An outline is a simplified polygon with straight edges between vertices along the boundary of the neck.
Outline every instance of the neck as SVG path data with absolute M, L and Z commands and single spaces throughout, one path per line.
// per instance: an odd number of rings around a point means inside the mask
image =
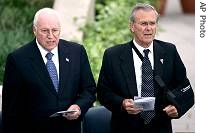
M 151 44 L 153 42 L 147 43 L 143 43 L 135 39 L 136 43 L 140 46 L 144 48 L 148 48 Z

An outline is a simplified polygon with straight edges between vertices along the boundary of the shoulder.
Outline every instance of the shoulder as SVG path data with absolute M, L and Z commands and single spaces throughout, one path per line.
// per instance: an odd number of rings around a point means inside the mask
M 106 53 L 115 54 L 119 54 L 123 53 L 123 52 L 128 50 L 130 48 L 131 50 L 131 48 L 130 44 L 129 46 L 130 42 L 126 42 L 128 43 L 118 44 L 110 47 L 105 50 Z
M 153 43 L 154 47 L 153 45 L 154 51 L 156 51 L 170 55 L 172 55 L 176 53 L 178 53 L 177 50 L 176 46 L 175 45 L 175 44 L 169 42 L 158 40 L 155 39 Z
M 37 48 L 38 49 L 36 45 L 35 38 L 34 40 L 26 44 L 25 44 L 22 46 L 16 49 L 12 52 L 11 51 L 10 55 L 13 55 L 17 57 L 19 56 L 24 57 L 31 53 L 33 51 Z
M 64 39 L 60 39 L 59 44 L 59 50 L 67 52 L 78 53 L 86 51 L 83 45 L 75 42 L 63 40 Z
M 80 48 L 84 46 L 80 44 L 75 42 L 65 40 L 61 39 L 59 40 L 59 44 L 61 47 L 70 48 Z
M 65 53 L 63 54 L 68 55 L 75 56 L 77 58 L 80 56 L 87 56 L 87 53 L 85 47 L 81 44 L 75 42 L 63 40 L 64 39 L 60 39 L 58 49 L 60 53 Z
M 158 45 L 160 47 L 167 49 L 173 49 L 177 47 L 172 43 L 165 41 L 154 39 L 154 45 Z

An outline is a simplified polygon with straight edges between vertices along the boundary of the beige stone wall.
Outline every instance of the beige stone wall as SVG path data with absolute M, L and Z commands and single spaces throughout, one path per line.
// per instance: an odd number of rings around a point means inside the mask
M 61 14 L 61 20 L 62 25 L 61 38 L 68 40 L 72 40 L 81 41 L 83 36 L 83 33 L 78 29 L 81 27 L 88 21 L 90 21 L 94 19 L 94 8 L 95 0 L 55 0 L 54 7 L 54 9 L 58 10 Z

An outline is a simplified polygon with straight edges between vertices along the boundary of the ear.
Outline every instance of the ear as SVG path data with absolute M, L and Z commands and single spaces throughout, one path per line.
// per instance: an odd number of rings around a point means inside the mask
M 36 27 L 33 26 L 33 32 L 36 37 L 37 33 Z
M 133 23 L 130 23 L 129 26 L 131 32 L 133 33 L 134 31 L 134 27 Z

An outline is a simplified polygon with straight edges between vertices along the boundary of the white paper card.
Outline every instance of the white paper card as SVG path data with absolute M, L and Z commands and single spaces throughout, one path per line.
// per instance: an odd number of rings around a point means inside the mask
M 51 117 L 55 117 L 63 115 L 65 113 L 73 113 L 79 111 L 77 110 L 69 110 L 65 111 L 59 111 L 49 116 Z
M 155 101 L 155 97 L 134 97 L 134 105 L 138 107 L 142 107 L 144 111 L 154 110 Z

